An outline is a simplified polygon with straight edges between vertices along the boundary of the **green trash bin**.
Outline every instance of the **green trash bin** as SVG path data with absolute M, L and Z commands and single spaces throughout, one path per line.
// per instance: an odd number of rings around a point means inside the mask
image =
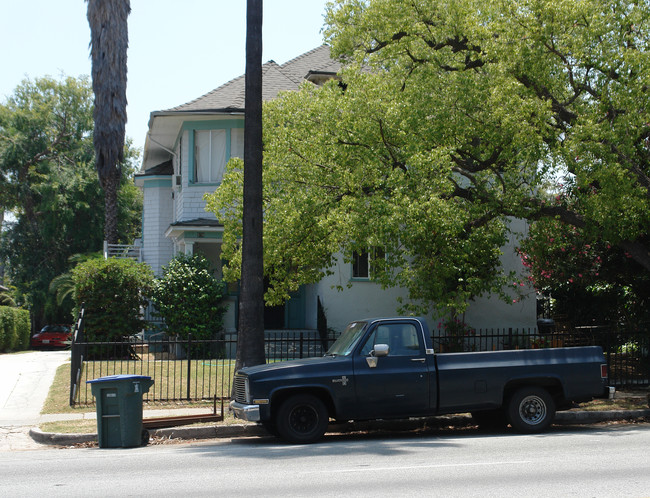
M 142 429 L 142 412 L 143 394 L 148 392 L 154 382 L 149 376 L 135 375 L 113 375 L 87 381 L 91 386 L 92 393 L 95 398 L 97 419 L 98 441 L 100 448 L 132 447 L 146 445 L 149 439 L 148 431 Z

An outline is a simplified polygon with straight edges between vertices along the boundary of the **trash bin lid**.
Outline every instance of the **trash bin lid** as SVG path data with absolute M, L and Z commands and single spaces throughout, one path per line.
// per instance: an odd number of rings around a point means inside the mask
M 88 383 L 93 383 L 108 382 L 124 380 L 124 381 L 133 380 L 151 380 L 151 376 L 122 374 L 118 375 L 107 376 L 91 380 L 85 381 Z

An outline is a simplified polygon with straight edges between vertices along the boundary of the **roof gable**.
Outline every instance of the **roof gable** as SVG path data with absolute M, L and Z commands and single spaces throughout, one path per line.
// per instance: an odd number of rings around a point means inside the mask
M 144 149 L 142 169 L 146 171 L 170 159 L 180 129 L 185 121 L 218 119 L 230 115 L 239 115 L 243 118 L 245 103 L 245 75 L 242 75 L 187 103 L 165 110 L 152 112 L 150 116 L 149 127 Z M 266 62 L 262 67 L 263 89 L 263 100 L 271 100 L 277 97 L 280 92 L 297 90 L 303 81 L 309 81 L 319 84 L 334 76 L 342 67 L 341 63 L 330 58 L 330 46 L 322 45 L 281 65 L 273 61 Z
M 271 100 L 277 97 L 279 92 L 297 90 L 310 72 L 329 73 L 336 73 L 341 67 L 340 63 L 331 59 L 329 46 L 323 45 L 280 65 L 271 60 L 264 64 L 262 69 L 263 75 L 263 100 Z M 176 112 L 243 111 L 245 106 L 245 75 L 242 75 L 189 102 L 163 112 Z

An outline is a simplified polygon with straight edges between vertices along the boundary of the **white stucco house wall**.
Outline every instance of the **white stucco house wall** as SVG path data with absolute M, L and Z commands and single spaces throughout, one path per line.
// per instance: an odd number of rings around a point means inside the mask
M 215 190 L 221 181 L 226 163 L 232 157 L 243 157 L 244 95 L 244 76 L 241 76 L 190 102 L 170 109 L 151 113 L 144 151 L 142 167 L 135 180 L 144 193 L 144 202 L 141 252 L 143 261 L 149 264 L 157 275 L 175 254 L 182 252 L 187 254 L 202 253 L 220 270 L 220 258 L 223 227 L 214 214 L 205 211 L 204 194 Z M 332 275 L 315 284 L 304 286 L 286 305 L 266 310 L 265 325 L 268 329 L 314 330 L 317 326 L 317 301 L 322 302 L 329 327 L 340 332 L 350 320 L 373 316 L 396 315 L 397 297 L 407 295 L 403 289 L 384 290 L 368 278 L 353 278 L 353 267 L 340 259 Z M 263 99 L 274 99 L 280 91 L 296 90 L 305 80 L 317 84 L 335 76 L 341 65 L 330 58 L 329 47 L 324 45 L 280 65 L 272 61 L 263 65 Z M 535 328 L 536 316 L 535 296 L 530 290 L 530 297 L 510 306 L 495 298 L 482 298 L 473 302 L 465 316 L 466 322 L 475 328 Z M 227 332 L 236 332 L 238 295 L 236 286 L 232 286 L 226 323 Z M 504 250 L 503 262 L 506 269 L 523 270 L 512 241 Z M 429 326 L 437 328 L 437 319 L 431 315 Z M 524 222 L 518 222 L 520 231 L 526 231 Z M 335 286 L 342 286 L 344 290 L 338 291 Z

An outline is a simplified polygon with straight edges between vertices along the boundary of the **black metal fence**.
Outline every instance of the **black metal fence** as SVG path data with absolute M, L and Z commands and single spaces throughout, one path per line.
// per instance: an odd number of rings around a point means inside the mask
M 146 340 L 129 338 L 119 342 L 83 342 L 83 334 L 75 334 L 71 354 L 72 360 L 70 404 L 90 405 L 95 402 L 86 381 L 109 375 L 126 374 L 148 375 L 154 379 L 154 385 L 144 397 L 144 401 L 193 401 L 229 398 L 235 366 L 236 340 L 180 340 L 159 334 L 150 337 Z M 610 384 L 619 387 L 650 386 L 650 335 L 645 331 L 615 331 L 601 327 L 580 327 L 567 332 L 541 331 L 534 329 L 501 329 L 469 331 L 453 334 L 435 330 L 432 338 L 434 349 L 440 354 L 462 351 L 484 351 L 596 345 L 603 347 L 608 365 Z M 272 362 L 323 355 L 334 340 L 334 335 L 323 340 L 317 334 L 294 331 L 278 331 L 266 334 L 265 347 L 267 361 Z M 81 316 L 77 326 L 83 328 L 83 321 Z
M 530 329 L 516 329 L 466 330 L 453 334 L 442 331 L 435 331 L 432 338 L 434 349 L 440 353 L 471 351 L 484 351 L 545 348 L 552 347 L 569 347 L 595 345 L 602 347 L 607 361 L 610 385 L 618 387 L 650 386 L 650 331 L 646 327 L 638 329 L 622 330 L 604 326 L 585 326 L 563 331 Z
M 236 340 L 201 340 L 169 338 L 159 334 L 146 340 L 129 338 L 115 342 L 73 342 L 71 350 L 73 372 L 71 382 L 70 405 L 87 405 L 95 403 L 87 381 L 101 377 L 113 375 L 144 375 L 152 377 L 154 384 L 144 397 L 144 401 L 194 401 L 220 399 L 229 399 L 234 372 L 236 353 Z M 287 331 L 267 333 L 265 341 L 265 352 L 268 363 L 323 355 L 335 339 L 334 337 L 323 340 L 315 334 Z

